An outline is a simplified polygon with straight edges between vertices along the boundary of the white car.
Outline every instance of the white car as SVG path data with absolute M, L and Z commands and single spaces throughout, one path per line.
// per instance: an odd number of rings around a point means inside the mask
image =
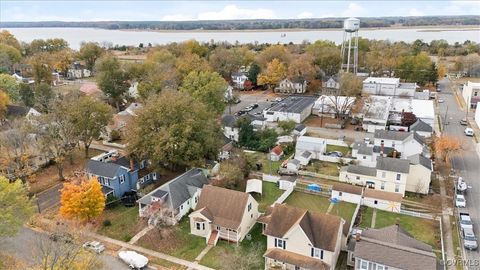
M 131 269 L 140 269 L 144 267 L 148 264 L 148 258 L 136 252 L 132 251 L 119 251 L 118 256 L 127 264 L 128 264 Z
M 98 254 L 102 253 L 105 249 L 105 246 L 101 243 L 97 241 L 88 241 L 90 242 L 86 242 L 83 244 L 83 248 L 88 249 L 89 249 L 96 252 Z
M 474 132 L 472 128 L 466 128 L 464 131 L 465 135 L 468 136 L 474 136 Z
M 438 99 L 438 103 L 444 103 L 445 102 L 444 99 Z
M 455 203 L 456 207 L 461 208 L 465 208 L 466 206 L 466 201 L 464 195 L 457 194 L 456 196 Z

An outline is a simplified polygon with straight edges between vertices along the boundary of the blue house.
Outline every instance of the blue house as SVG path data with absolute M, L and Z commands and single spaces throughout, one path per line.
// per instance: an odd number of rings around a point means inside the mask
M 89 178 L 96 177 L 102 186 L 102 190 L 105 196 L 112 195 L 119 198 L 123 196 L 125 192 L 131 191 L 135 191 L 157 180 L 157 173 L 149 168 L 149 163 L 146 159 L 140 162 L 136 162 L 124 156 L 120 157 L 117 151 L 115 150 L 90 158 L 86 166 L 86 171 Z

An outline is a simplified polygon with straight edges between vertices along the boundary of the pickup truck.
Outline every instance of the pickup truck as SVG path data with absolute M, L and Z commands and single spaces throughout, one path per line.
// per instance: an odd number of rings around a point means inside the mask
M 459 220 L 461 229 L 463 230 L 467 228 L 473 229 L 473 224 L 471 218 L 469 214 L 464 212 L 460 212 L 459 215 Z

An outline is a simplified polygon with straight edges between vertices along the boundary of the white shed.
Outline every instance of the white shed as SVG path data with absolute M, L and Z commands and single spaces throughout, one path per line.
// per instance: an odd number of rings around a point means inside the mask
M 279 186 L 279 188 L 283 190 L 287 190 L 292 187 L 296 185 L 296 181 L 297 177 L 295 176 L 283 176 L 278 180 Z
M 257 193 L 262 194 L 262 180 L 256 179 L 249 179 L 248 181 L 247 179 L 246 189 L 246 193 L 250 193 L 254 192 Z
M 356 204 L 361 203 L 363 189 L 362 187 L 348 184 L 339 183 L 335 183 L 332 188 L 331 199 L 336 199 L 338 200 Z

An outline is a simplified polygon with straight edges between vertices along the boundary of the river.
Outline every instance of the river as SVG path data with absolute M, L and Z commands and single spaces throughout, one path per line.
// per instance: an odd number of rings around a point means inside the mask
M 138 46 L 141 43 L 164 44 L 174 42 L 179 42 L 192 39 L 202 42 L 217 41 L 226 41 L 232 43 L 238 42 L 243 43 L 252 43 L 256 42 L 263 43 L 300 43 L 306 40 L 312 42 L 316 40 L 329 40 L 338 44 L 341 43 L 343 36 L 342 30 L 288 30 L 284 32 L 280 31 L 182 31 L 166 31 L 158 32 L 137 30 L 139 31 L 110 30 L 91 28 L 1 28 L 9 31 L 22 41 L 29 42 L 35 39 L 62 38 L 66 40 L 73 49 L 78 49 L 82 41 L 92 41 L 101 43 L 106 41 L 113 44 Z M 462 43 L 467 40 L 471 40 L 480 43 L 480 29 L 471 27 L 467 28 L 462 28 L 440 28 L 436 29 L 428 28 L 371 29 L 360 29 L 359 36 L 371 39 L 412 42 L 417 39 L 421 39 L 425 42 L 429 42 L 436 39 L 444 39 L 452 44 L 456 42 Z

